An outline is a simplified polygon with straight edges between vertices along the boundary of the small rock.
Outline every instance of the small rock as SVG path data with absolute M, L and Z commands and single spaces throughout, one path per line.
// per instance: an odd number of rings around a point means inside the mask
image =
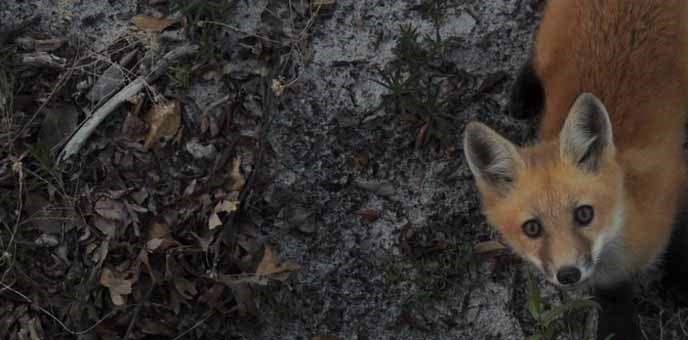
M 178 42 L 186 40 L 184 35 L 183 30 L 179 29 L 181 30 L 175 30 L 165 31 L 160 34 L 160 39 L 164 41 L 174 42 Z
M 366 181 L 358 179 L 354 181 L 354 185 L 362 189 L 370 191 L 382 196 L 390 196 L 394 195 L 396 191 L 393 185 L 389 183 L 376 181 Z
M 53 235 L 44 233 L 39 236 L 34 242 L 37 246 L 46 247 L 54 247 L 58 245 L 59 241 L 57 237 Z
M 467 12 L 463 12 L 459 17 L 457 22 L 455 23 L 456 27 L 453 30 L 453 32 L 459 35 L 464 35 L 468 34 L 472 31 L 476 24 L 476 20 L 471 14 Z
M 216 151 L 214 145 L 210 144 L 205 146 L 201 144 L 196 140 L 190 140 L 185 146 L 185 148 L 194 158 L 199 159 L 205 158 L 210 159 L 214 158 Z

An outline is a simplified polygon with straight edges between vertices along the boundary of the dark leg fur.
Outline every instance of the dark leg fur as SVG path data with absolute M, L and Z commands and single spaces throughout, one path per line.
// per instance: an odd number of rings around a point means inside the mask
M 544 106 L 544 91 L 541 82 L 535 72 L 532 62 L 532 57 L 529 57 L 527 61 L 521 67 L 511 88 L 508 110 L 510 115 L 518 119 L 528 119 L 538 116 L 541 112 Z
M 599 318 L 597 334 L 597 340 L 604 340 L 611 334 L 616 334 L 611 338 L 614 340 L 640 340 L 642 336 L 638 323 L 636 308 L 633 299 L 633 287 L 632 282 L 628 281 L 616 285 L 612 287 L 600 288 L 595 289 L 595 299 L 600 304 L 602 309 L 599 314 Z
M 675 221 L 673 234 L 665 255 L 663 264 L 664 274 L 662 282 L 666 290 L 670 292 L 676 299 L 679 304 L 688 305 L 688 209 L 683 206 Z

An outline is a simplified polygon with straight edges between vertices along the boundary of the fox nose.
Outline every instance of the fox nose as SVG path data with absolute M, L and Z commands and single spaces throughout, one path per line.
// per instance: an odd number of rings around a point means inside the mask
M 566 285 L 570 285 L 575 283 L 579 281 L 581 277 L 581 271 L 576 267 L 568 266 L 570 267 L 564 267 L 557 272 L 557 280 L 562 284 Z

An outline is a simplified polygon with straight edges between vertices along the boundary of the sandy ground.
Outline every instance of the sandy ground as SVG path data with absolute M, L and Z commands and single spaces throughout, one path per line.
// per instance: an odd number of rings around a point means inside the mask
M 536 0 L 452 1 L 439 34 L 457 41 L 450 53 L 456 68 L 466 73 L 465 87 L 458 94 L 463 104 L 454 108 L 456 120 L 450 147 L 414 149 L 415 130 L 403 125 L 393 112 L 371 113 L 386 89 L 370 80 L 376 76 L 371 67 L 388 63 L 402 24 L 413 23 L 421 32 L 433 33 L 432 21 L 412 9 L 419 1 L 369 0 L 338 0 L 333 15 L 316 23 L 309 45 L 310 63 L 297 63 L 300 75 L 293 90 L 284 97 L 267 140 L 272 150 L 267 165 L 276 177 L 264 190 L 255 194 L 255 204 L 275 213 L 261 218 L 259 238 L 277 245 L 281 257 L 296 261 L 304 268 L 284 284 L 272 284 L 259 295 L 259 319 L 227 323 L 236 335 L 231 339 L 311 339 L 317 336 L 334 336 L 343 339 L 523 339 L 532 326 L 525 309 L 525 276 L 521 266 L 500 266 L 492 259 L 474 261 L 443 280 L 442 288 L 424 286 L 426 273 L 442 273 L 446 261 L 435 260 L 393 262 L 401 257 L 400 235 L 411 230 L 426 242 L 437 240 L 468 247 L 491 236 L 480 213 L 476 193 L 459 143 L 463 126 L 470 120 L 479 119 L 517 140 L 525 140 L 528 122 L 517 122 L 502 114 L 509 87 L 519 64 L 524 60 L 539 14 Z M 137 1 L 105 1 L 43 0 L 21 1 L 10 0 L 0 3 L 0 20 L 36 13 L 44 14 L 43 29 L 53 34 L 76 35 L 92 42 L 92 50 L 101 50 L 126 29 L 129 19 L 137 13 Z M 226 21 L 245 31 L 255 29 L 261 9 L 268 1 L 240 1 L 237 13 Z M 188 92 L 202 108 L 222 95 L 219 83 L 203 82 L 194 84 Z M 283 219 L 292 210 L 312 213 L 307 228 L 285 228 Z M 361 209 L 371 209 L 383 213 L 379 219 L 367 222 L 355 213 Z M 487 91 L 478 91 L 485 79 L 502 72 L 506 75 Z M 365 168 L 356 167 L 353 160 L 364 155 L 369 161 Z

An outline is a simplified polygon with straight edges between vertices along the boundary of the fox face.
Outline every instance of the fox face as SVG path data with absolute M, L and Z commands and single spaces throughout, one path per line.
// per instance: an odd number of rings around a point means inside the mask
M 464 153 L 479 190 L 485 215 L 489 224 L 496 227 L 509 247 L 538 268 L 549 281 L 561 287 L 574 287 L 594 278 L 596 274 L 610 269 L 603 263 L 607 252 L 620 242 L 619 234 L 624 223 L 624 196 L 623 171 L 616 159 L 610 119 L 603 103 L 592 94 L 584 93 L 577 98 L 571 107 L 558 139 L 520 148 L 483 124 L 475 122 L 469 123 L 464 132 Z

